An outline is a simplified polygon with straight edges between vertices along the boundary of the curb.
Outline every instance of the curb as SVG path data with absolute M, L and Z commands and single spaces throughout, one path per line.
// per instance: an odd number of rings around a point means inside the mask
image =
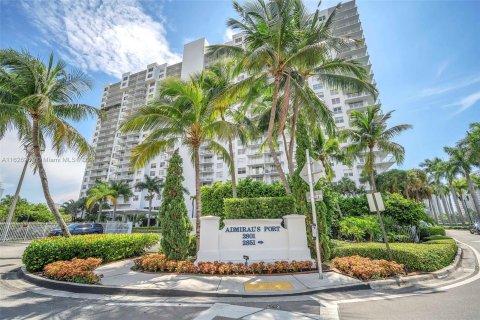
M 398 287 L 403 286 L 413 285 L 425 281 L 444 278 L 458 269 L 461 259 L 463 255 L 463 251 L 459 246 L 456 255 L 453 262 L 448 266 L 442 269 L 429 273 L 412 276 L 400 277 L 393 279 L 381 280 L 368 282 L 369 286 L 373 289 L 379 289 L 387 287 L 396 286 Z
M 296 296 L 310 294 L 366 290 L 371 289 L 369 283 L 360 283 L 327 288 L 315 289 L 297 290 L 293 292 L 286 292 L 276 293 L 272 292 L 258 293 L 229 293 L 198 291 L 193 291 L 178 289 L 160 289 L 110 286 L 81 284 L 52 280 L 41 277 L 28 272 L 23 265 L 18 271 L 18 276 L 23 279 L 35 285 L 49 289 L 65 291 L 77 293 L 91 293 L 96 294 L 119 295 L 153 296 L 170 297 L 240 297 L 244 298 L 261 297 Z

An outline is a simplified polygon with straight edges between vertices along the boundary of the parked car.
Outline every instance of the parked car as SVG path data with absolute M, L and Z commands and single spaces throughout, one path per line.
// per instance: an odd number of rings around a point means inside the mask
M 69 230 L 71 235 L 75 235 L 96 234 L 100 234 L 104 233 L 104 230 L 102 225 L 97 223 L 74 223 L 67 226 Z M 62 236 L 63 234 L 62 230 L 59 228 L 55 228 L 47 235 L 50 236 Z
M 480 220 L 475 221 L 470 227 L 470 230 L 471 234 L 480 234 Z

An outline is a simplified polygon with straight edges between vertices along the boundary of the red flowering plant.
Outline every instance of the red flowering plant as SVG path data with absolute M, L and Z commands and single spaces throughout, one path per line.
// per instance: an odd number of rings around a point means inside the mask
M 90 284 L 97 284 L 100 280 L 100 276 L 96 275 L 93 271 L 102 261 L 101 259 L 97 258 L 77 259 L 75 258 L 70 261 L 59 261 L 47 264 L 44 268 L 43 275 L 49 279 L 79 283 Z

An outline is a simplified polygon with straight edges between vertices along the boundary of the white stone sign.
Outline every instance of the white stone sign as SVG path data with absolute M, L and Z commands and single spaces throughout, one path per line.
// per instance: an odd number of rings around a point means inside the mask
M 301 215 L 288 215 L 283 217 L 284 227 L 281 224 L 283 219 L 228 219 L 224 220 L 224 228 L 219 231 L 220 217 L 208 216 L 201 217 L 200 230 L 200 248 L 197 254 L 197 262 L 202 261 L 245 262 L 244 256 L 248 256 L 248 262 L 257 262 L 262 261 L 266 262 L 279 261 L 290 261 L 294 260 L 298 261 L 311 260 L 311 256 L 307 244 L 305 221 L 305 216 Z

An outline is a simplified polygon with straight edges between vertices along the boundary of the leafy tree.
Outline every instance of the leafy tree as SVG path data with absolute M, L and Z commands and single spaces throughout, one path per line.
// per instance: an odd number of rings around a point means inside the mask
M 147 175 L 144 175 L 144 181 L 138 182 L 135 184 L 135 188 L 142 191 L 147 189 L 147 194 L 146 198 L 149 202 L 149 217 L 147 220 L 147 227 L 151 226 L 150 225 L 150 220 L 152 213 L 152 202 L 156 194 L 161 194 L 162 188 L 164 187 L 164 183 L 161 181 L 159 177 L 153 177 L 153 178 Z
M 86 140 L 69 122 L 76 121 L 99 115 L 99 110 L 83 104 L 78 104 L 73 101 L 91 87 L 91 80 L 78 70 L 67 71 L 65 63 L 61 61 L 54 62 L 54 57 L 52 53 L 46 65 L 41 59 L 34 57 L 26 51 L 19 52 L 12 49 L 1 49 L 0 56 L 0 139 L 4 136 L 8 128 L 15 128 L 21 137 L 27 139 L 32 147 L 36 171 L 38 172 L 47 204 L 66 237 L 70 236 L 69 231 L 59 212 L 51 195 L 46 172 L 43 164 L 41 146 L 45 145 L 45 138 L 51 138 L 53 149 L 58 156 L 68 149 L 72 150 L 80 157 L 85 157 L 90 154 L 91 148 Z
M 230 28 L 243 33 L 246 44 L 244 48 L 231 45 L 216 45 L 209 48 L 211 54 L 232 56 L 238 58 L 238 67 L 250 73 L 247 78 L 234 87 L 238 89 L 247 86 L 257 86 L 260 81 L 264 83 L 271 78 L 272 96 L 268 128 L 266 134 L 266 140 L 276 168 L 287 194 L 291 194 L 291 189 L 277 155 L 274 136 L 275 123 L 277 134 L 283 134 L 288 117 L 291 91 L 295 93 L 295 97 L 304 105 L 316 105 L 318 114 L 331 134 L 335 128 L 331 113 L 323 102 L 305 85 L 307 77 L 315 77 L 332 88 L 361 91 L 375 91 L 374 87 L 369 83 L 367 70 L 351 60 L 347 61 L 336 57 L 337 53 L 353 41 L 334 36 L 332 31 L 335 8 L 325 21 L 321 20 L 318 8 L 314 13 L 309 13 L 301 0 L 280 0 L 274 1 L 254 0 L 241 4 L 234 0 L 233 5 L 241 19 L 229 19 L 227 24 Z M 293 143 L 288 150 L 289 166 L 292 170 Z M 300 104 L 296 104 L 293 119 L 297 120 Z M 295 139 L 295 125 L 291 125 L 290 138 Z M 278 104 L 283 89 L 282 103 Z M 276 121 L 279 106 L 278 121 Z
M 77 202 L 75 200 L 71 199 L 62 204 L 61 207 L 61 208 L 65 214 L 68 214 L 72 216 L 72 220 L 75 220 L 76 216 L 76 215 L 78 212 Z
M 344 196 L 354 196 L 359 194 L 363 192 L 362 190 L 358 189 L 354 181 L 347 177 L 343 177 L 336 183 L 335 183 L 333 187 L 335 191 L 339 193 Z
M 124 201 L 128 201 L 131 196 L 132 198 L 133 194 L 133 193 L 128 182 L 126 181 L 119 181 L 113 180 L 115 181 L 110 181 L 110 189 L 114 190 L 117 194 L 117 198 L 121 196 L 123 197 Z M 114 203 L 113 216 L 112 220 L 116 222 L 116 217 L 117 203 Z
M 405 124 L 394 126 L 387 129 L 387 121 L 391 118 L 393 111 L 382 114 L 379 104 L 374 106 L 368 106 L 366 112 L 356 111 L 352 112 L 350 118 L 351 128 L 343 130 L 342 135 L 346 138 L 350 139 L 351 144 L 346 149 L 347 154 L 356 157 L 365 155 L 365 166 L 364 171 L 370 175 L 370 188 L 372 193 L 376 192 L 375 176 L 375 151 L 377 150 L 382 152 L 391 153 L 394 157 L 397 163 L 403 162 L 404 156 L 404 147 L 390 140 L 402 132 L 412 127 L 411 125 Z M 391 259 L 391 253 L 388 245 L 388 241 L 381 215 L 378 211 L 377 213 L 378 219 L 381 227 L 382 235 Z
M 45 204 L 36 204 L 30 203 L 24 198 L 19 197 L 17 201 L 17 205 L 15 208 L 13 217 L 12 222 L 22 222 L 26 221 L 33 222 L 47 222 L 56 221 L 54 216 L 49 209 Z M 4 221 L 6 218 L 13 201 L 14 197 L 10 195 L 6 195 L 5 197 L 0 200 L 0 221 Z
M 87 199 L 86 203 L 87 207 L 91 209 L 96 204 L 98 204 L 98 212 L 96 220 L 98 222 L 100 222 L 102 211 L 104 207 L 110 201 L 115 207 L 117 204 L 118 194 L 116 190 L 112 189 L 107 182 L 103 182 L 97 181 L 94 186 L 91 187 L 87 192 Z
M 172 155 L 169 163 L 165 185 L 163 192 L 163 201 L 160 209 L 162 238 L 161 239 L 161 249 L 168 259 L 177 260 L 184 260 L 188 257 L 189 243 L 190 239 L 189 235 L 192 229 L 188 216 L 187 208 L 184 201 L 182 184 L 184 180 L 182 165 L 182 160 L 177 151 Z
M 186 146 L 191 153 L 195 171 L 196 217 L 197 249 L 199 245 L 201 203 L 200 184 L 200 146 L 204 145 L 215 153 L 223 156 L 229 166 L 232 164 L 228 153 L 219 142 L 235 134 L 235 127 L 228 122 L 214 117 L 214 108 L 212 104 L 214 97 L 212 91 L 207 88 L 207 71 L 203 72 L 192 77 L 187 81 L 175 78 L 170 78 L 163 81 L 157 98 L 153 100 L 147 105 L 128 117 L 121 127 L 122 132 L 139 131 L 150 131 L 144 141 L 132 149 L 131 164 L 133 168 L 143 167 L 146 163 L 160 153 L 179 145 Z

